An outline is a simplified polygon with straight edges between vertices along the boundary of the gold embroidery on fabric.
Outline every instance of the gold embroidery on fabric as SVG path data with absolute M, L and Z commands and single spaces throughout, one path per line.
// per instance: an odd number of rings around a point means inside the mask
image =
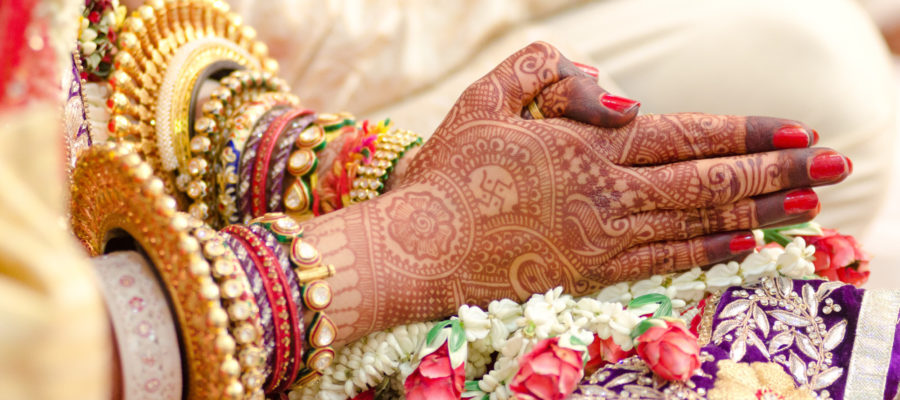
M 883 398 L 887 374 L 890 368 L 890 364 L 896 327 L 895 321 L 900 310 L 900 291 L 868 290 L 863 295 L 848 371 L 848 377 L 845 388 L 845 399 L 864 399 Z
M 726 359 L 717 363 L 718 370 L 714 386 L 708 393 L 708 400 L 764 399 L 797 400 L 813 399 L 814 397 L 808 388 L 798 388 L 793 378 L 785 372 L 781 366 L 775 363 L 767 362 L 741 363 Z
M 712 329 L 712 324 L 715 313 L 722 295 L 722 291 L 714 291 L 708 298 L 701 317 L 700 325 L 698 329 L 698 342 L 701 347 L 707 345 L 710 341 Z
M 736 362 L 742 361 L 749 347 L 756 348 L 763 356 L 786 367 L 801 386 L 817 391 L 827 388 L 843 375 L 845 369 L 832 365 L 832 351 L 844 340 L 848 320 L 842 319 L 827 330 L 819 311 L 821 307 L 826 314 L 838 313 L 841 309 L 825 299 L 836 289 L 845 285 L 839 282 L 825 282 L 816 290 L 809 284 L 804 284 L 799 294 L 793 290 L 793 280 L 782 277 L 764 279 L 757 285 L 732 292 L 735 298 L 716 315 L 721 319 L 712 334 L 712 342 L 718 345 L 725 341 L 731 342 L 729 358 Z M 798 354 L 804 355 L 813 360 L 807 364 Z M 819 396 L 828 397 L 827 391 L 823 390 Z M 775 309 L 763 310 L 767 306 L 775 306 Z M 799 354 L 792 349 L 795 344 Z M 770 324 L 770 316 L 776 321 Z M 823 308 L 820 303 L 827 304 Z

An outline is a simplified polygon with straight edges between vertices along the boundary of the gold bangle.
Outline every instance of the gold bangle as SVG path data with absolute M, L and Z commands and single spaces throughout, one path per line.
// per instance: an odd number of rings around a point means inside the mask
M 540 109 L 538 105 L 536 100 L 533 100 L 533 101 L 529 103 L 527 108 L 533 119 L 539 120 L 545 118 Z
M 369 163 L 358 168 L 356 177 L 352 183 L 350 194 L 351 204 L 362 202 L 376 197 L 382 192 L 384 184 L 393 168 L 404 153 L 413 147 L 422 143 L 422 138 L 410 130 L 392 130 L 394 131 L 380 133 L 376 141 L 375 150 L 372 159 Z
M 110 240 L 131 238 L 148 256 L 161 278 L 172 302 L 174 314 L 178 320 L 184 360 L 188 370 L 186 384 L 188 398 L 240 398 L 244 390 L 238 378 L 241 371 L 240 363 L 234 358 L 234 339 L 227 329 L 228 315 L 221 305 L 218 287 L 212 279 L 209 264 L 204 258 L 197 240 L 189 235 L 187 222 L 183 215 L 176 214 L 175 201 L 164 193 L 164 186 L 161 180 L 153 176 L 152 168 L 129 146 L 110 142 L 87 149 L 74 169 L 71 201 L 71 224 L 74 232 L 92 256 L 103 254 Z

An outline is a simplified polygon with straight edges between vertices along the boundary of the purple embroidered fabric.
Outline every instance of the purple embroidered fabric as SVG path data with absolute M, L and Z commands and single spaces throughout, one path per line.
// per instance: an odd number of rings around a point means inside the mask
M 743 287 L 732 287 L 722 294 L 710 319 L 707 315 L 700 330 L 701 368 L 688 382 L 669 382 L 656 377 L 638 356 L 605 366 L 584 380 L 569 399 L 670 398 L 706 398 L 710 391 L 716 388 L 718 372 L 726 359 L 744 365 L 757 362 L 777 364 L 794 381 L 799 391 L 805 389 L 822 398 L 842 399 L 848 379 L 848 372 L 856 338 L 864 290 L 838 282 L 814 280 L 793 280 L 778 277 L 764 279 L 756 284 Z M 884 398 L 891 399 L 896 395 L 900 376 L 900 335 L 896 334 L 897 315 L 890 315 L 894 330 L 893 341 L 884 343 L 884 351 L 892 351 L 889 366 L 885 366 Z

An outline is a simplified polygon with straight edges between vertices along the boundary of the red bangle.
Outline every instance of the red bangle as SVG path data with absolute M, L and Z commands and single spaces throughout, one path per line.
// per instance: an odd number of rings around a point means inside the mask
M 267 204 L 267 179 L 269 164 L 278 138 L 289 122 L 298 117 L 314 113 L 310 110 L 297 108 L 289 111 L 283 114 L 270 124 L 263 136 L 258 148 L 251 186 L 252 197 L 251 201 L 253 217 L 258 217 L 262 215 L 266 212 Z
M 273 309 L 273 315 L 276 339 L 276 356 L 273 374 L 269 378 L 265 387 L 265 393 L 271 393 L 281 390 L 285 380 L 290 377 L 295 376 L 299 368 L 294 361 L 292 354 L 292 348 L 294 343 L 293 328 L 298 322 L 297 307 L 290 295 L 289 288 L 286 284 L 286 279 L 273 252 L 264 243 L 261 239 L 246 227 L 241 225 L 230 225 L 222 230 L 244 243 L 254 264 L 259 270 Z

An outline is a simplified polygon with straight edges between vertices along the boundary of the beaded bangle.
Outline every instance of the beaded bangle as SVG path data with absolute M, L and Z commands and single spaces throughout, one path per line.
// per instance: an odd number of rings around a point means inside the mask
M 294 109 L 282 115 L 271 124 L 264 135 L 260 144 L 253 175 L 253 179 L 251 187 L 251 203 L 252 215 L 255 217 L 264 214 L 267 203 L 267 186 L 268 170 L 272 156 L 273 151 L 277 143 L 278 138 L 284 130 L 288 123 L 296 119 L 300 119 L 300 123 L 304 124 L 303 120 L 312 120 L 312 111 L 304 109 Z
M 262 335 L 263 339 L 263 349 L 266 362 L 263 369 L 264 378 L 271 374 L 275 358 L 275 338 L 273 318 L 273 311 L 268 299 L 268 295 L 262 278 L 259 272 L 252 263 L 250 256 L 242 241 L 228 234 L 224 233 L 222 235 L 227 245 L 231 248 L 247 278 L 253 295 L 259 308 L 259 317 L 261 326 L 263 331 Z
M 262 385 L 265 379 L 262 371 L 266 361 L 263 351 L 263 340 L 262 329 L 259 318 L 259 310 L 248 280 L 232 250 L 228 248 L 223 237 L 197 219 L 189 218 L 191 233 L 200 243 L 204 255 L 211 266 L 212 275 L 219 287 L 223 305 L 227 310 L 231 324 L 231 333 L 237 343 L 237 356 L 242 368 L 241 382 L 244 386 L 244 394 L 250 398 L 264 396 Z
M 290 297 L 290 293 L 284 274 L 278 265 L 278 261 L 272 250 L 265 246 L 264 242 L 250 230 L 246 227 L 241 225 L 231 225 L 222 230 L 240 239 L 247 247 L 256 267 L 259 269 L 270 295 L 270 302 L 273 306 L 275 313 L 276 353 L 274 369 L 267 382 L 265 389 L 266 393 L 273 393 L 282 385 L 285 378 L 291 374 L 293 366 L 292 346 L 294 339 L 292 335 L 292 328 L 297 325 L 298 321 L 296 306 Z M 278 297 L 273 300 L 272 296 Z
M 251 217 L 250 190 L 253 173 L 258 147 L 263 135 L 271 123 L 279 116 L 288 111 L 287 107 L 276 107 L 271 110 L 259 120 L 247 141 L 243 152 L 242 153 L 238 172 L 239 178 L 239 182 L 237 188 L 237 211 L 240 215 L 243 223 L 248 222 Z
M 303 386 L 317 379 L 334 358 L 334 350 L 330 347 L 337 335 L 336 326 L 322 311 L 330 305 L 333 295 L 330 285 L 322 279 L 334 275 L 334 267 L 329 265 L 325 266 L 321 265 L 321 256 L 315 248 L 301 239 L 303 232 L 301 227 L 292 219 L 281 213 L 268 213 L 252 222 L 270 231 L 275 239 L 286 245 L 290 243 L 290 258 L 297 279 L 302 287 L 302 303 L 306 308 L 315 313 L 306 333 L 306 342 L 310 347 L 303 357 L 304 366 L 292 388 Z
M 351 204 L 357 203 L 377 197 L 382 191 L 386 180 L 399 159 L 407 151 L 413 147 L 422 144 L 422 138 L 409 130 L 394 130 L 392 131 L 379 133 L 375 145 L 375 151 L 371 160 L 367 163 L 358 167 L 355 178 L 352 182 L 350 193 Z

